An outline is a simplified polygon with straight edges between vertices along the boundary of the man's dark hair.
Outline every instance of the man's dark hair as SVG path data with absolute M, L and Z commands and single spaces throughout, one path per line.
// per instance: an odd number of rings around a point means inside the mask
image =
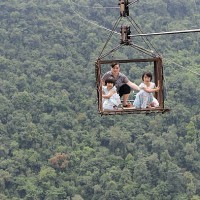
M 144 77 L 145 75 L 150 78 L 150 82 L 152 79 L 152 73 L 150 72 L 144 72 L 142 76 L 142 80 L 144 81 Z
M 110 65 L 112 68 L 117 65 L 119 65 L 119 63 L 115 63 L 117 62 L 113 63 Z
M 114 78 L 110 77 L 105 80 L 105 85 L 107 85 L 107 83 L 113 83 L 113 87 L 115 85 L 115 81 Z

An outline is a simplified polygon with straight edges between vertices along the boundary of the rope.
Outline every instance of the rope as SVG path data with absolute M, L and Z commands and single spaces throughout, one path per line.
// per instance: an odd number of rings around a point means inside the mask
M 140 1 L 138 0 L 135 1 L 128 4 L 128 6 L 130 6 L 135 3 L 138 3 Z
M 144 34 L 130 35 L 131 37 L 142 36 L 158 35 L 171 34 L 183 33 L 196 32 L 200 32 L 200 29 L 192 29 L 194 30 L 190 30 L 176 31 L 168 32 L 152 33 Z M 92 21 L 86 19 L 79 15 L 75 10 L 70 7 L 73 12 L 80 18 L 89 23 L 90 23 L 95 26 L 103 29 L 107 31 L 111 32 L 110 38 L 111 37 L 113 33 L 120 35 L 120 33 L 119 33 L 115 31 L 114 32 L 114 27 L 113 30 L 111 30 L 102 26 L 101 26 L 97 24 Z M 191 70 L 188 69 L 174 62 L 164 58 L 164 59 L 169 61 L 169 62 L 178 66 L 181 68 L 183 68 L 188 71 L 197 75 L 200 76 L 200 74 Z M 136 30 L 142 32 L 142 31 L 134 20 L 131 18 L 137 27 L 137 28 L 135 27 L 131 21 L 130 21 Z M 152 46 L 154 49 L 155 50 L 156 50 L 150 42 L 151 41 L 148 41 Z M 72 3 L 77 5 L 79 4 L 77 4 L 71 0 Z M 105 43 L 104 47 L 104 49 L 106 45 Z M 117 24 L 116 22 L 115 26 Z M 135 2 L 137 2 L 136 0 Z M 111 8 L 110 6 L 109 8 Z
M 200 76 L 200 74 L 196 72 L 186 68 L 186 67 L 183 66 L 172 61 L 168 59 L 164 58 L 164 60 L 166 60 L 173 64 L 179 66 L 177 67 L 183 68 L 188 71 L 199 76 Z
M 165 71 L 164 69 L 163 74 L 163 78 L 164 76 L 163 81 L 165 90 L 164 90 L 166 95 L 165 97 L 166 101 L 168 99 L 170 99 L 169 91 L 167 90 L 169 90 L 168 85 L 166 80 Z M 164 58 L 163 59 L 163 60 L 168 61 L 168 62 L 178 66 L 185 69 L 190 72 L 199 76 L 200 76 L 200 74 L 191 70 L 188 69 L 179 64 L 176 63 L 168 59 Z M 176 69 L 173 67 L 172 65 L 173 69 Z
M 115 32 L 109 29 L 104 27 L 97 24 L 92 21 L 86 19 L 81 16 L 73 9 L 71 8 L 73 7 L 70 7 L 73 12 L 80 18 L 89 23 L 97 27 L 104 29 L 104 30 L 118 34 L 121 34 L 117 32 Z M 72 1 L 73 0 L 71 0 L 71 1 Z
M 116 26 L 118 25 L 122 18 L 120 17 L 119 17 L 116 22 L 114 26 L 113 27 L 112 31 L 109 36 L 99 56 L 99 58 L 100 58 L 109 41 L 113 34 Z
M 87 6 L 81 5 L 77 3 L 76 3 L 71 0 L 71 2 L 75 5 L 82 7 L 92 8 L 96 8 L 100 9 L 98 8 L 103 9 L 108 9 L 106 8 L 113 9 L 117 9 L 115 8 L 119 9 L 119 7 L 106 7 L 100 6 L 102 7 L 98 6 Z

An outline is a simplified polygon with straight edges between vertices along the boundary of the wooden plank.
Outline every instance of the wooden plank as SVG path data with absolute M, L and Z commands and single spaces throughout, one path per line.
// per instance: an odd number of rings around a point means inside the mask
M 116 115 L 131 114 L 148 114 L 146 115 L 151 114 L 158 114 L 158 113 L 162 114 L 166 112 L 168 112 L 171 110 L 167 108 L 163 109 L 159 108 L 160 109 L 155 108 L 151 109 L 153 108 L 149 109 L 148 108 L 146 109 L 134 109 L 136 108 L 128 109 L 127 108 L 125 109 L 112 110 L 108 111 L 109 110 L 105 111 L 99 113 L 102 115 Z
M 118 59 L 112 60 L 99 60 L 99 63 L 102 64 L 109 64 L 114 62 L 119 63 L 124 63 L 139 62 L 153 62 L 158 60 L 158 58 L 146 58 L 142 59 L 132 59 L 122 60 Z

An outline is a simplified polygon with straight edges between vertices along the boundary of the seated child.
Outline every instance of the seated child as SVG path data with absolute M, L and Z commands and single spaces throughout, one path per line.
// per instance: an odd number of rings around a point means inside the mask
M 106 79 L 105 82 L 105 86 L 102 86 L 102 90 L 103 106 L 103 110 L 112 110 L 117 109 L 117 107 L 121 102 L 120 97 L 117 93 L 117 90 L 115 86 L 113 85 L 115 85 L 115 81 L 114 79 L 110 77 L 111 78 Z
M 152 74 L 149 72 L 144 72 L 142 76 L 143 84 L 142 82 L 139 86 L 140 90 L 141 91 L 137 93 L 136 96 L 135 100 L 133 104 L 134 104 L 135 108 L 145 108 L 158 107 L 159 105 L 159 104 L 156 98 L 154 97 L 153 92 L 155 92 L 159 91 L 160 88 L 155 86 L 155 83 L 151 82 L 152 78 Z

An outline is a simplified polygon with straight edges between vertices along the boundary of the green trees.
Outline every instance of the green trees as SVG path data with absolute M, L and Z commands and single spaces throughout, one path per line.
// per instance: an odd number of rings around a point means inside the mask
M 80 200 L 85 199 L 90 200 L 130 200 L 173 200 L 177 199 L 192 200 L 200 200 L 199 148 L 200 118 L 199 101 L 200 93 L 198 76 L 191 71 L 199 72 L 199 36 L 195 34 L 153 37 L 149 39 L 166 59 L 164 63 L 164 73 L 166 81 L 167 106 L 171 107 L 171 112 L 167 114 L 154 116 L 135 115 L 109 116 L 99 116 L 97 112 L 95 84 L 94 63 L 110 32 L 91 24 L 87 20 L 95 21 L 101 26 L 111 29 L 119 14 L 119 10 L 104 7 L 116 7 L 113 3 L 104 0 L 97 2 L 82 0 L 78 2 L 79 6 L 69 1 L 62 0 L 58 1 L 19 1 L 1 0 L 0 5 L 1 9 L 0 16 L 1 20 L 0 33 L 0 168 L 0 199 L 19 200 L 23 199 L 30 200 L 34 199 L 43 200 Z M 130 13 L 144 32 L 155 32 L 195 28 L 199 28 L 199 8 L 198 3 L 186 1 L 156 0 L 150 2 L 145 0 L 130 7 Z M 139 85 L 142 73 L 149 66 L 124 64 L 122 71 L 131 79 Z M 125 48 L 110 58 L 124 58 L 142 56 L 137 52 L 133 52 Z M 111 43 L 114 47 L 119 44 L 120 38 L 115 33 Z M 140 45 L 141 39 L 135 37 L 132 42 Z M 72 7 L 85 21 L 73 12 Z M 101 8 L 80 7 L 82 5 Z M 176 66 L 173 61 L 178 62 Z

